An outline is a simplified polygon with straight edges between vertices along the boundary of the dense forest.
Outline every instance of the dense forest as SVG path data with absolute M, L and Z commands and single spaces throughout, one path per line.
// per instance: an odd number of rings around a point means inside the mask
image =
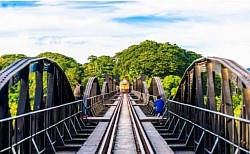
M 76 80 L 81 79 L 85 85 L 89 77 L 94 76 L 100 77 L 106 74 L 111 75 L 117 78 L 123 77 L 125 76 L 129 77 L 130 81 L 133 81 L 138 75 L 143 74 L 147 76 L 147 81 L 150 82 L 150 78 L 157 76 L 161 78 L 165 89 L 167 94 L 170 95 L 171 93 L 171 89 L 178 85 L 180 78 L 187 67 L 196 59 L 202 56 L 191 51 L 187 51 L 174 44 L 174 45 L 168 43 L 158 43 L 154 41 L 146 40 L 137 45 L 133 45 L 122 51 L 118 52 L 112 57 L 104 55 L 99 57 L 92 55 L 87 58 L 88 62 L 84 64 L 77 63 L 77 61 L 72 58 L 58 53 L 48 52 L 41 53 L 36 57 L 45 57 L 50 59 L 56 62 L 65 72 L 73 88 L 76 82 Z M 28 56 L 21 54 L 8 54 L 0 57 L 0 70 L 6 67 L 16 60 L 21 58 L 25 58 Z
M 146 80 L 149 86 L 152 77 L 157 76 L 161 78 L 164 89 L 168 98 L 174 95 L 176 91 L 182 76 L 187 67 L 196 59 L 201 57 L 201 55 L 194 52 L 183 49 L 175 44 L 165 43 L 160 43 L 150 40 L 146 40 L 137 45 L 132 45 L 122 51 L 118 52 L 112 57 L 104 55 L 99 57 L 94 55 L 88 56 L 88 62 L 82 65 L 72 58 L 58 53 L 48 52 L 41 53 L 36 57 L 45 57 L 50 59 L 56 62 L 64 71 L 71 84 L 72 90 L 78 79 L 82 80 L 84 87 L 91 76 L 97 76 L 101 82 L 103 81 L 102 77 L 106 74 L 111 75 L 116 78 L 123 78 L 124 76 L 128 77 L 130 81 L 133 81 L 138 75 L 143 74 L 147 76 Z M 0 71 L 6 67 L 16 60 L 21 58 L 25 58 L 28 56 L 21 54 L 8 54 L 0 57 Z M 16 108 L 16 104 L 18 96 L 18 86 L 10 89 L 10 101 L 13 110 Z M 32 104 L 32 97 L 34 94 L 33 90 L 34 86 L 32 83 L 30 87 L 31 99 Z M 15 113 L 12 111 L 13 116 Z M 31 77 L 31 79 L 35 77 Z M 241 100 L 237 100 L 238 102 Z

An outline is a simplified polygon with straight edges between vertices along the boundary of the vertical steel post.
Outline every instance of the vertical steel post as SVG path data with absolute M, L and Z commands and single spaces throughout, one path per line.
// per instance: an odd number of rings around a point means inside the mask
M 201 67 L 202 66 L 196 63 L 195 66 L 195 72 L 196 88 L 196 104 L 199 108 L 200 107 L 204 108 L 204 100 L 202 84 Z M 202 111 L 198 111 L 198 118 L 197 116 L 198 120 L 198 124 L 203 127 L 205 126 L 205 122 L 203 113 Z M 201 136 L 201 131 L 200 129 L 196 129 L 196 138 L 194 139 L 198 140 L 197 139 L 199 140 Z M 201 144 L 199 147 L 199 149 L 204 149 L 204 144 Z
M 9 146 L 10 146 L 13 133 L 12 123 L 10 126 L 9 122 L 5 122 L 0 125 L 0 149 L 3 149 Z M 2 119 L 7 118 L 11 116 L 9 111 L 8 96 L 8 84 L 6 84 L 0 91 L 0 99 L 1 97 L 0 106 L 0 119 Z M 6 154 L 11 152 L 6 151 Z M 1 133 L 4 132 L 6 133 Z
M 243 87 L 243 100 L 242 113 L 241 117 L 245 119 L 250 120 L 250 89 L 249 89 L 244 86 Z M 243 128 L 241 128 L 242 130 L 240 135 L 239 133 L 239 136 L 243 135 L 242 136 L 240 140 L 241 143 L 240 144 L 247 149 L 250 150 L 250 125 L 248 124 L 243 124 L 239 126 Z
M 18 101 L 17 115 L 20 115 L 26 113 L 30 111 L 29 94 L 29 65 L 22 70 L 21 71 L 21 78 L 20 95 Z M 17 127 L 16 125 L 17 133 L 17 140 L 19 141 L 28 136 L 29 134 L 30 136 L 30 117 L 25 117 L 17 119 Z M 24 153 L 31 152 L 30 149 L 30 145 L 27 140 L 26 142 L 23 142 L 19 147 L 22 154 L 22 152 Z

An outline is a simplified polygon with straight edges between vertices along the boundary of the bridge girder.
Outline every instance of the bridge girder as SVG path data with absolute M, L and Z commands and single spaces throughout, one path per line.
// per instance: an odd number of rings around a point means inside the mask
M 10 88 L 14 86 L 20 85 L 19 96 L 17 104 L 17 115 L 21 115 L 30 112 L 33 107 L 34 112 L 35 111 L 63 104 L 74 101 L 73 93 L 69 82 L 63 70 L 54 62 L 46 58 L 31 58 L 27 59 L 21 59 L 16 61 L 6 68 L 0 72 L 0 120 L 10 117 L 9 96 Z M 9 146 L 13 139 L 18 142 L 23 138 L 28 136 L 31 132 L 35 132 L 39 130 L 43 129 L 44 125 L 48 125 L 57 119 L 59 119 L 61 114 L 54 112 L 47 116 L 45 122 L 42 113 L 38 116 L 34 117 L 33 122 L 34 127 L 31 129 L 28 124 L 26 127 L 25 123 L 30 123 L 31 119 L 28 117 L 22 118 L 18 118 L 13 125 L 7 122 L 3 122 L 0 128 L 0 132 L 6 132 L 0 134 L 0 148 Z M 34 102 L 34 106 L 31 106 L 30 101 L 29 85 L 30 81 L 30 74 L 35 72 L 35 87 Z M 28 145 L 23 144 L 20 148 L 20 152 L 27 152 Z M 37 136 L 36 142 L 42 143 L 42 138 Z M 46 81 L 44 85 L 44 80 Z
M 214 57 L 208 57 L 204 58 L 201 58 L 193 62 L 187 69 L 184 74 L 180 83 L 176 94 L 172 100 L 176 101 L 219 112 L 232 116 L 234 116 L 233 100 L 232 99 L 236 89 L 240 90 L 243 98 L 243 101 L 241 105 L 241 111 L 240 118 L 250 120 L 250 73 L 244 68 L 235 62 L 231 60 L 222 58 Z M 243 123 L 238 124 L 234 121 L 229 121 L 225 119 L 217 119 L 213 114 L 208 117 L 204 116 L 203 114 L 198 112 L 199 113 L 191 113 L 190 120 L 198 122 L 202 126 L 207 128 L 218 134 L 223 134 L 223 136 L 227 138 L 234 143 L 240 144 L 244 147 L 248 148 L 250 147 L 249 138 L 250 126 Z M 220 94 L 220 100 L 216 102 L 216 91 L 218 88 L 221 89 Z M 216 75 L 220 77 L 220 85 L 216 84 Z M 209 118 L 209 123 L 206 122 L 205 118 Z M 233 84 L 235 88 L 231 88 Z

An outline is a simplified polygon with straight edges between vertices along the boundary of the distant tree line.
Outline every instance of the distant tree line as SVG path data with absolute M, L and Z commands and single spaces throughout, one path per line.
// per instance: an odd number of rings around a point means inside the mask
M 64 71 L 71 84 L 72 90 L 78 79 L 82 80 L 84 87 L 91 76 L 95 76 L 99 77 L 100 82 L 104 81 L 102 77 L 106 75 L 110 75 L 116 78 L 120 78 L 127 77 L 131 81 L 141 74 L 147 75 L 147 82 L 149 86 L 152 77 L 157 76 L 161 78 L 164 89 L 168 97 L 175 94 L 179 83 L 184 72 L 189 65 L 196 59 L 201 57 L 201 55 L 194 52 L 183 49 L 175 44 L 165 43 L 158 43 L 154 41 L 146 40 L 137 45 L 132 45 L 122 51 L 118 52 L 112 57 L 104 55 L 99 57 L 94 55 L 88 56 L 88 62 L 84 64 L 79 64 L 76 60 L 72 58 L 58 53 L 48 52 L 41 53 L 36 57 L 45 57 L 50 59 L 56 62 Z M 0 57 L 0 71 L 15 61 L 21 58 L 27 58 L 27 56 L 22 54 L 7 54 Z M 10 96 L 10 103 L 16 104 L 18 97 L 18 86 L 11 87 Z M 31 81 L 35 79 L 35 75 L 31 73 L 30 89 L 31 103 L 33 102 L 32 97 L 34 96 L 35 84 Z M 13 108 L 17 108 L 14 105 Z

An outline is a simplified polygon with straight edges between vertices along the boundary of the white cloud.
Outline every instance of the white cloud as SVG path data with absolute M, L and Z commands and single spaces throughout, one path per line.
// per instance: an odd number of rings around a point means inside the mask
M 93 54 L 98 56 L 103 55 L 109 55 L 111 56 L 133 44 L 137 44 L 147 39 L 151 39 L 160 42 L 167 42 L 174 43 L 188 50 L 192 50 L 205 56 L 218 56 L 228 58 L 234 60 L 245 67 L 250 67 L 250 62 L 247 58 L 250 41 L 250 7 L 249 2 L 245 0 L 237 1 L 217 1 L 213 0 L 209 1 L 197 1 L 165 0 L 161 1 L 142 0 L 124 3 L 105 4 L 105 6 L 96 4 L 96 9 L 94 3 L 87 9 L 88 4 L 86 1 L 83 8 L 75 9 L 81 5 L 76 3 L 53 1 L 40 1 L 41 6 L 24 8 L 0 8 L 0 55 L 10 53 L 22 53 L 31 56 L 35 56 L 42 52 L 47 51 L 57 52 L 72 57 L 81 63 L 87 62 L 87 57 Z M 153 16 L 166 17 L 166 21 L 145 24 L 125 23 L 120 23 L 112 19 L 136 16 Z M 177 22 L 169 21 L 172 18 L 186 19 Z

